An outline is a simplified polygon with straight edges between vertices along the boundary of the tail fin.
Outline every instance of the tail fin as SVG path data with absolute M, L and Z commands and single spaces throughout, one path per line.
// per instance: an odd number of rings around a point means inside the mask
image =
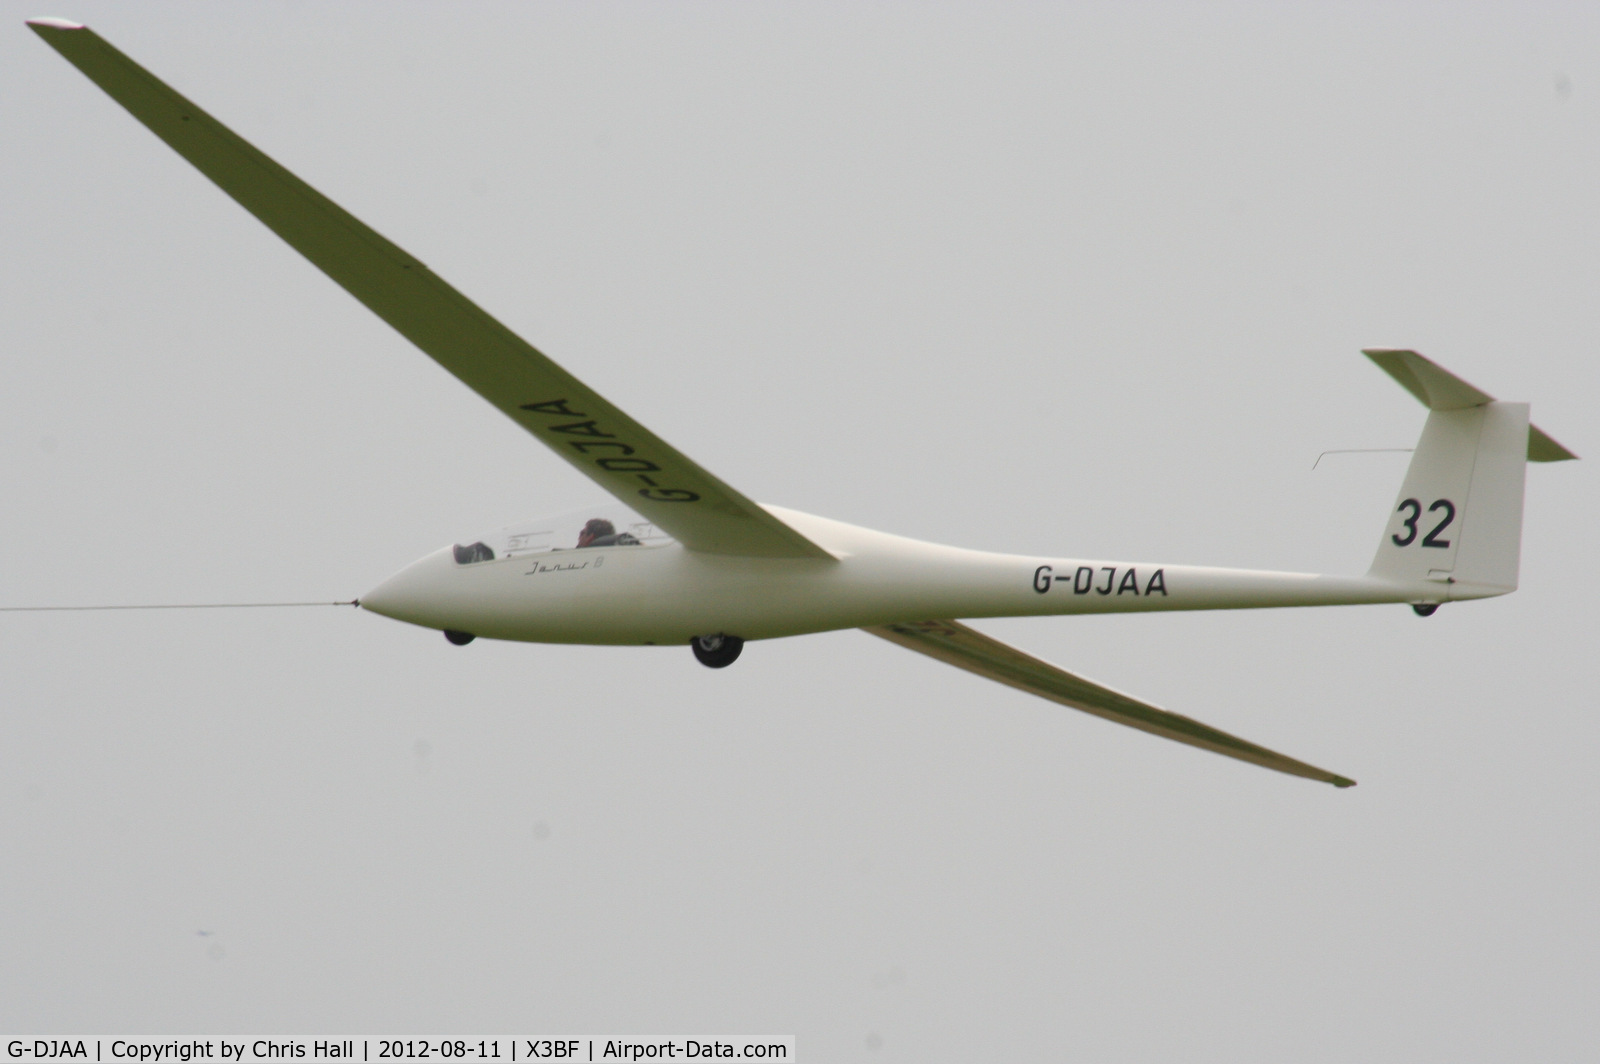
M 1507 593 L 1517 587 L 1526 461 L 1558 461 L 1577 457 L 1529 422 L 1527 403 L 1499 402 L 1412 351 L 1371 349 L 1363 352 L 1431 409 L 1369 574 L 1389 581 L 1437 583 L 1440 592 L 1424 601 L 1475 598 Z

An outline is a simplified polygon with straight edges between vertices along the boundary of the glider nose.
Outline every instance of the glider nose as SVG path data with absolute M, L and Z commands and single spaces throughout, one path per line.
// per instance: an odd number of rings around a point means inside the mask
M 437 617 L 448 605 L 448 586 L 445 578 L 455 566 L 447 548 L 417 560 L 360 597 L 359 603 L 362 608 L 386 617 L 428 627 L 442 627 Z

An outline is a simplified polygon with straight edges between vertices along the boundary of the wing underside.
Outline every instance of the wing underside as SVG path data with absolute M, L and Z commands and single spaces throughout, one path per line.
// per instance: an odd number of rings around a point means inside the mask
M 950 619 L 865 628 L 869 633 L 954 666 L 1041 697 L 1149 733 L 1282 772 L 1345 787 L 1354 786 L 1354 781 L 1279 754 L 1184 716 L 1161 709 L 1068 672 Z
M 722 554 L 827 559 L 832 555 L 674 449 L 501 324 L 412 257 L 286 170 L 88 29 L 53 19 L 29 24 L 46 41 L 129 112 L 268 227 L 439 364 L 593 480 L 690 549 Z

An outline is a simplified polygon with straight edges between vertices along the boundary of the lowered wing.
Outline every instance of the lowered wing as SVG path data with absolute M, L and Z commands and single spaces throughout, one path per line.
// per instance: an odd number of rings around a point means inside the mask
M 412 257 L 283 168 L 85 27 L 58 20 L 30 21 L 34 31 L 166 143 L 310 261 L 438 363 L 586 475 L 690 549 L 710 553 L 833 560 L 832 555 L 674 449 L 516 335 Z
M 1184 716 L 1168 712 L 1058 668 L 950 619 L 873 627 L 864 631 L 976 674 L 1102 718 L 1274 770 L 1347 788 L 1356 782 L 1248 742 Z

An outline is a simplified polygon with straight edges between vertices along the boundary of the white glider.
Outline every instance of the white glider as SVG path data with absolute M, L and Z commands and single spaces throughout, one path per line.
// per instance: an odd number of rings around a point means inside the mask
M 1429 407 L 1428 419 L 1369 572 L 1351 577 L 1186 566 L 1140 561 L 1007 555 L 936 545 L 755 503 L 670 446 L 495 320 L 413 258 L 284 169 L 84 26 L 49 18 L 28 23 L 40 36 L 166 143 L 325 273 L 456 377 L 617 498 L 623 505 L 533 522 L 439 550 L 409 566 L 358 600 L 369 611 L 442 631 L 455 644 L 482 637 L 536 642 L 635 645 L 690 644 L 699 660 L 714 668 L 731 664 L 747 641 L 854 627 L 982 676 L 1116 722 L 1275 770 L 1347 787 L 1354 782 L 1068 673 L 958 623 L 962 618 L 1408 602 L 1423 617 L 1443 603 L 1505 594 L 1517 588 L 1525 463 L 1576 457 L 1529 422 L 1527 404 L 1497 401 L 1410 350 L 1367 350 L 1366 354 Z

